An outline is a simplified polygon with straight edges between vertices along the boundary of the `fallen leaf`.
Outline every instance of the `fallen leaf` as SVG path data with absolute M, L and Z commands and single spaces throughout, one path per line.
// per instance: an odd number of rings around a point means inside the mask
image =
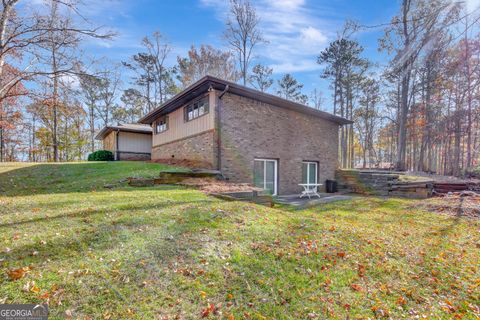
M 212 314 L 215 310 L 215 305 L 213 304 L 209 304 L 206 308 L 202 310 L 201 315 L 202 318 L 208 317 L 211 312 Z
M 10 279 L 14 281 L 23 278 L 25 275 L 30 269 L 30 267 L 23 267 L 16 269 L 8 270 L 7 273 Z
M 38 293 L 40 292 L 40 288 L 38 286 L 34 285 L 30 288 L 30 292 L 34 293 Z
M 396 304 L 399 305 L 405 305 L 406 303 L 406 299 L 402 296 L 401 296 L 396 300 Z
M 47 300 L 50 296 L 50 294 L 47 290 L 46 292 L 40 295 L 39 298 L 43 300 Z
M 362 286 L 358 284 L 353 284 L 352 283 L 351 288 L 356 291 L 361 292 L 364 290 Z
M 360 264 L 358 266 L 357 273 L 359 277 L 364 277 L 366 271 L 366 267 L 364 265 Z

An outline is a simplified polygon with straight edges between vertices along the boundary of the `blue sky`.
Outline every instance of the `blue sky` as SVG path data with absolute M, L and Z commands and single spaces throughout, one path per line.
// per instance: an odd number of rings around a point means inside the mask
M 252 65 L 259 63 L 272 67 L 276 80 L 286 73 L 290 73 L 304 85 L 303 93 L 310 95 L 314 88 L 320 90 L 326 100 L 325 109 L 329 111 L 331 93 L 328 87 L 329 82 L 319 77 L 322 67 L 316 63 L 317 56 L 335 37 L 347 19 L 355 20 L 362 25 L 371 26 L 388 23 L 399 10 L 401 0 L 250 0 L 256 8 L 261 20 L 260 26 L 265 37 L 269 42 L 256 48 Z M 85 4 L 79 11 L 96 26 L 101 25 L 117 34 L 113 40 L 88 39 L 82 48 L 86 60 L 103 58 L 105 64 L 119 63 L 128 60 L 133 54 L 144 50 L 140 44 L 143 37 L 159 30 L 173 49 L 166 64 L 173 66 L 176 62 L 177 56 L 185 56 L 191 45 L 209 44 L 219 49 L 228 50 L 222 36 L 228 11 L 229 0 L 82 0 Z M 378 51 L 378 40 L 383 34 L 383 27 L 362 29 L 355 37 L 365 49 L 364 56 L 381 66 L 387 65 L 389 58 L 386 53 Z M 472 10 L 480 5 L 480 0 L 465 0 L 469 9 Z M 123 70 L 123 88 L 129 87 L 129 75 L 127 70 Z M 39 4 L 45 0 L 27 0 L 25 4 Z M 270 91 L 274 93 L 276 88 L 272 87 Z
M 315 63 L 318 53 L 334 38 L 346 19 L 353 19 L 365 25 L 373 25 L 388 22 L 398 9 L 398 1 L 392 0 L 375 1 L 371 0 L 358 1 L 338 0 L 321 1 L 315 0 L 252 0 L 261 18 L 261 27 L 269 43 L 257 48 L 255 61 L 273 67 L 276 79 L 288 72 L 304 84 L 304 93 L 308 94 L 315 88 L 322 90 L 327 99 L 330 94 L 326 82 L 318 77 L 321 67 Z M 161 32 L 173 48 L 168 64 L 174 64 L 178 55 L 185 55 L 191 45 L 209 44 L 219 48 L 226 48 L 222 36 L 229 0 L 104 0 L 86 8 L 88 16 L 93 22 L 114 30 L 118 34 L 115 40 L 89 43 L 85 49 L 86 53 L 97 58 L 105 56 L 114 61 L 127 60 L 132 54 L 141 50 L 140 44 L 141 38 L 157 30 Z M 358 35 L 358 39 L 365 48 L 365 56 L 376 62 L 385 63 L 385 55 L 377 51 L 377 40 L 383 33 L 382 28 L 368 30 Z
M 315 63 L 317 55 L 334 38 L 346 19 L 353 19 L 364 25 L 375 25 L 388 22 L 399 9 L 399 0 L 368 0 L 358 1 L 336 0 L 252 0 L 261 19 L 261 27 L 265 37 L 270 42 L 257 48 L 255 61 L 273 67 L 276 79 L 288 72 L 304 84 L 304 93 L 309 94 L 315 88 L 321 89 L 328 101 L 330 94 L 327 82 L 319 78 L 321 66 Z M 99 1 L 90 0 L 91 4 L 86 7 L 86 14 L 94 23 L 103 25 L 117 33 L 117 37 L 111 41 L 92 41 L 84 48 L 87 53 L 97 58 L 104 56 L 114 62 L 125 61 L 133 54 L 141 50 L 140 41 L 146 35 L 158 30 L 164 35 L 173 48 L 168 63 L 173 66 L 178 55 L 184 56 L 191 45 L 209 44 L 221 49 L 226 49 L 222 36 L 229 0 L 109 0 Z M 377 40 L 383 33 L 382 28 L 373 28 L 358 34 L 357 38 L 365 49 L 364 56 L 379 64 L 385 64 L 388 58 L 384 53 L 377 52 Z

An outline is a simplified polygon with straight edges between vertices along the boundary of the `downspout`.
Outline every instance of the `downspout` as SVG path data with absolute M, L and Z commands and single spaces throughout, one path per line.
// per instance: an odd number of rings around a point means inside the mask
M 115 147 L 115 160 L 120 160 L 119 157 L 119 149 L 118 151 L 119 145 L 118 139 L 119 135 L 119 131 L 117 128 L 115 136 L 115 142 L 116 146 Z
M 221 110 L 223 106 L 223 102 L 222 98 L 229 89 L 229 85 L 227 84 L 224 89 L 219 95 L 218 97 L 217 112 L 217 168 L 220 172 L 221 171 L 222 165 L 221 161 L 222 157 L 221 150 L 222 145 L 221 136 Z

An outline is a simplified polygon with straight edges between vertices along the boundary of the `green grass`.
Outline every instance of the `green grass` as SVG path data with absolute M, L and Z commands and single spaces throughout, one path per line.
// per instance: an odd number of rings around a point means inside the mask
M 154 177 L 158 176 L 161 170 L 183 171 L 187 169 L 171 167 L 164 165 L 152 163 L 122 161 L 124 162 L 85 162 L 40 164 L 32 163 L 6 163 L 0 164 L 0 195 L 14 196 L 44 193 L 61 193 L 80 192 L 101 190 L 105 185 L 112 184 L 114 185 L 129 177 Z
M 409 318 L 450 319 L 456 316 L 473 320 L 479 316 L 480 288 L 480 222 L 413 210 L 414 200 L 363 198 L 299 210 L 288 207 L 269 208 L 252 204 L 217 200 L 194 190 L 169 186 L 146 188 L 130 188 L 120 183 L 112 190 L 103 188 L 103 184 L 114 184 L 128 176 L 155 176 L 163 166 L 156 164 L 116 162 L 30 165 L 26 164 L 0 165 L 0 225 L 0 303 L 32 303 L 48 301 L 52 319 L 71 317 L 75 319 L 197 319 L 204 315 L 213 319 L 283 319 L 336 318 L 340 319 Z M 12 280 L 8 272 L 23 267 L 27 271 L 21 279 Z

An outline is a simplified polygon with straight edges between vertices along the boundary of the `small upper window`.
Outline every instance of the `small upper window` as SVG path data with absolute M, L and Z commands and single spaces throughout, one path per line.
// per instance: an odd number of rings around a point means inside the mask
M 167 121 L 167 117 L 163 117 L 159 119 L 158 119 L 155 124 L 155 133 L 158 134 L 167 130 L 168 126 Z
M 209 112 L 208 108 L 209 110 L 208 102 L 207 98 L 203 98 L 189 105 L 185 108 L 185 117 L 186 121 L 189 121 L 199 117 Z

